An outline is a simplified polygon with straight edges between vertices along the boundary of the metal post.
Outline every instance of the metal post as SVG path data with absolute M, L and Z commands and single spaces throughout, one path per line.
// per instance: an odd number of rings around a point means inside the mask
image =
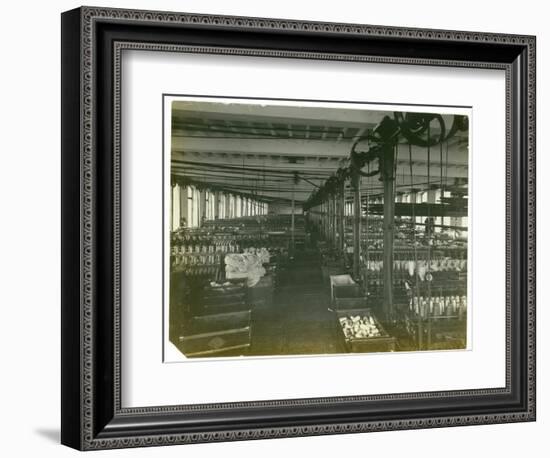
M 384 196 L 384 206 L 383 229 L 384 235 L 383 258 L 384 301 L 384 311 L 387 319 L 393 315 L 393 256 L 394 234 L 395 202 L 394 177 L 394 149 L 393 144 L 385 144 L 383 154 L 383 160 L 380 161 L 382 168 L 381 178 L 383 182 Z
M 328 239 L 328 232 L 327 228 L 328 222 L 328 214 L 327 201 L 323 202 L 323 215 L 322 213 L 323 219 L 323 237 L 326 242 Z
M 353 276 L 356 280 L 360 275 L 360 250 L 361 222 L 361 207 L 360 184 L 360 177 L 358 171 L 353 171 L 351 176 L 354 200 L 353 219 Z
M 294 189 L 294 185 L 293 183 L 292 190 L 292 200 L 291 221 L 291 256 L 295 255 L 294 254 L 295 244 L 295 219 L 294 215 L 295 211 L 295 202 Z
M 328 210 L 328 238 L 330 242 L 330 245 L 332 248 L 333 244 L 333 229 L 332 225 L 333 219 L 333 208 L 332 201 L 331 197 L 329 197 L 327 202 Z
M 338 230 L 338 249 L 342 254 L 344 251 L 344 238 L 345 234 L 344 221 L 345 216 L 344 209 L 345 206 L 344 189 L 345 184 L 343 180 L 340 185 L 338 196 L 337 220 Z
M 203 227 L 203 220 L 205 219 L 206 215 L 206 192 L 205 190 L 201 190 L 199 196 L 199 223 L 199 227 Z
M 333 232 L 333 203 L 332 196 L 329 196 L 327 203 L 328 203 L 328 234 L 331 248 L 332 248 L 334 243 Z
M 365 223 L 363 231 L 365 234 L 364 254 L 363 259 L 364 259 L 365 271 L 363 277 L 364 284 L 362 289 L 367 296 L 369 292 L 369 272 L 368 268 L 369 258 L 369 189 L 369 184 L 367 184 L 367 191 L 365 197 L 365 207 L 364 205 L 365 213 Z
M 320 236 L 324 238 L 324 204 L 323 202 L 320 206 L 319 220 L 320 222 Z
M 330 199 L 332 206 L 331 224 L 331 228 L 332 246 L 336 249 L 338 246 L 338 242 L 336 237 L 337 231 L 336 224 L 337 220 L 336 215 L 336 194 L 333 194 Z

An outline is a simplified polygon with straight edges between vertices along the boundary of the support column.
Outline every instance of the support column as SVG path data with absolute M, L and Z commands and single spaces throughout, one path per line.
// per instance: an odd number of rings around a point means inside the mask
M 186 186 L 180 186 L 180 227 L 181 225 L 182 219 L 185 219 L 185 224 L 188 228 L 189 224 L 189 221 L 187 220 L 188 212 L 188 187 Z
M 357 280 L 360 276 L 360 256 L 361 216 L 361 206 L 360 183 L 360 177 L 358 171 L 354 170 L 351 175 L 353 194 L 353 271 L 353 277 Z
M 325 239 L 328 243 L 330 240 L 330 233 L 329 226 L 330 222 L 329 215 L 329 206 L 328 199 L 324 204 L 324 226 L 325 224 L 324 235 Z
M 384 311 L 387 319 L 393 316 L 393 257 L 394 235 L 395 201 L 394 178 L 394 149 L 393 144 L 385 144 L 383 152 L 383 160 L 380 161 L 381 168 L 381 180 L 383 181 L 384 197 L 384 208 L 383 229 L 384 235 L 383 258 L 384 299 Z
M 291 250 L 291 256 L 294 256 L 295 242 L 295 215 L 294 217 L 295 209 L 295 198 L 294 189 L 294 185 L 293 183 L 292 189 L 292 193 L 291 197 L 292 201 L 291 206 L 291 247 L 290 252 Z
M 331 248 L 333 246 L 332 229 L 332 199 L 329 195 L 327 202 L 327 237 Z
M 321 233 L 323 237 L 323 238 L 326 242 L 326 214 L 325 216 L 326 208 L 326 202 L 321 203 L 321 212 L 320 216 L 321 226 Z
M 332 203 L 332 246 L 337 250 L 339 245 L 338 236 L 338 220 L 337 193 L 332 195 L 331 201 Z
M 344 224 L 345 212 L 344 214 L 345 203 L 344 188 L 345 184 L 344 180 L 340 185 L 338 196 L 337 215 L 338 239 L 338 249 L 342 254 L 344 251 L 344 246 L 345 228 Z
M 334 204 L 332 196 L 330 196 L 329 199 L 328 203 L 329 207 L 329 235 L 331 246 L 333 249 L 334 247 Z
M 220 195 L 219 191 L 215 191 L 213 194 L 214 204 L 214 218 L 215 220 L 219 219 L 220 212 L 219 209 L 220 204 L 219 193 Z
M 199 194 L 200 205 L 199 206 L 199 227 L 202 227 L 203 223 L 203 217 L 205 217 L 206 213 L 206 192 L 205 190 L 201 190 Z
M 369 192 L 367 191 L 365 198 L 364 210 L 365 214 L 365 224 L 361 231 L 365 233 L 365 240 L 363 256 L 363 263 L 365 266 L 365 271 L 363 277 L 364 283 L 363 288 L 365 295 L 368 295 L 369 291 L 369 272 L 368 268 L 369 256 L 369 204 L 370 206 L 369 197 Z
M 328 222 L 328 211 L 327 202 L 325 201 L 322 206 L 323 210 L 322 209 L 323 229 L 323 236 L 326 242 L 327 240 L 328 242 L 327 220 Z

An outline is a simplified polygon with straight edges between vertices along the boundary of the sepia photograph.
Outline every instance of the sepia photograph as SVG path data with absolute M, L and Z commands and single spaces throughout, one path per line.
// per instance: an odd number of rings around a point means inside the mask
M 401 9 L 337 8 L 338 14 L 261 11 L 243 7 L 185 11 L 79 6 L 61 13 L 61 73 L 61 131 L 46 124 L 45 139 L 53 132 L 61 146 L 61 162 L 48 160 L 58 169 L 39 176 L 62 178 L 55 186 L 61 225 L 61 253 L 49 264 L 61 266 L 61 283 L 53 281 L 62 320 L 47 327 L 61 332 L 60 376 L 54 382 L 55 398 L 58 442 L 79 451 L 209 443 L 214 450 L 224 442 L 273 439 L 340 435 L 329 455 L 342 451 L 341 440 L 360 440 L 363 432 L 373 439 L 359 449 L 390 455 L 426 450 L 425 429 L 449 430 L 428 442 L 433 450 L 447 450 L 449 444 L 475 444 L 477 440 L 448 440 L 470 425 L 497 430 L 504 424 L 538 421 L 536 390 L 536 213 L 537 27 L 522 29 L 517 10 L 493 32 L 484 25 L 494 12 L 458 8 L 453 16 L 428 17 L 404 1 Z M 529 439 L 500 441 L 500 451 L 520 450 L 542 429 L 519 424 Z M 18 299 L 30 282 L 21 243 L 11 245 L 24 274 L 22 286 L 13 284 Z M 16 173 L 13 189 L 26 191 L 36 201 L 35 179 L 25 188 Z M 406 441 L 387 441 L 385 431 L 408 435 Z M 14 206 L 26 217 L 29 208 L 14 194 Z M 24 116 L 30 109 L 18 97 L 17 107 Z M 464 456 L 473 451 L 459 445 L 454 454 Z M 24 132 L 11 149 L 19 152 Z
M 204 96 L 164 95 L 164 323 L 165 344 L 176 348 L 181 360 L 206 358 L 262 357 L 460 350 L 471 349 L 468 250 L 471 136 L 469 107 L 421 106 L 325 101 L 237 98 Z

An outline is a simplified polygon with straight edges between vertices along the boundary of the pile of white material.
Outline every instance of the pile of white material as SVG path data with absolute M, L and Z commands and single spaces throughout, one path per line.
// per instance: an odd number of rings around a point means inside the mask
M 356 316 L 341 317 L 339 320 L 346 338 L 363 338 L 380 337 L 381 334 L 372 316 L 366 316 L 354 315 Z
M 262 264 L 265 264 L 270 262 L 270 254 L 268 250 L 264 247 L 260 248 L 249 247 L 251 248 L 246 248 L 244 251 L 245 254 L 249 253 L 250 254 L 256 254 L 259 258 Z
M 262 257 L 256 253 L 246 252 L 241 254 L 235 253 L 225 255 L 226 273 L 226 278 L 230 279 L 243 278 L 247 278 L 247 283 L 248 287 L 252 287 L 256 285 L 265 274 L 266 270 L 262 265 Z

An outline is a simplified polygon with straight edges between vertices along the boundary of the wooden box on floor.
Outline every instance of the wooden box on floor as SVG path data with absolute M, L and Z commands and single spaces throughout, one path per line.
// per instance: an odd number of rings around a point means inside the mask
M 232 312 L 213 315 L 196 316 L 192 318 L 188 328 L 188 333 L 179 337 L 178 341 L 176 344 L 181 351 L 188 357 L 213 356 L 213 355 L 220 356 L 238 354 L 243 352 L 250 346 L 251 340 L 251 328 L 250 324 L 251 312 L 249 309 L 244 311 Z
M 339 310 L 335 312 L 336 318 L 337 331 L 343 340 L 347 351 L 351 353 L 361 353 L 382 352 L 395 351 L 396 345 L 396 339 L 388 334 L 380 323 L 367 307 L 362 309 Z M 359 338 L 349 338 L 345 336 L 339 319 L 342 317 L 359 316 L 363 317 L 364 316 L 372 316 L 381 335 L 377 337 Z
M 333 306 L 335 310 L 341 311 L 345 311 L 354 309 L 363 308 L 367 306 L 367 299 L 364 295 L 359 286 L 345 286 L 335 288 Z
M 228 281 L 223 284 L 211 284 L 202 288 L 195 298 L 196 304 L 193 308 L 193 316 L 185 323 L 184 331 L 177 336 L 175 344 L 188 357 L 215 356 L 231 356 L 245 353 L 251 344 L 251 311 L 247 296 L 246 279 L 237 279 Z
M 350 275 L 346 274 L 342 275 L 330 275 L 331 297 L 331 302 L 333 310 L 363 309 L 367 307 L 366 297 L 361 289 L 360 285 L 355 282 Z
M 201 309 L 197 315 L 201 314 L 210 315 L 217 313 L 225 313 L 231 311 L 247 309 L 247 293 L 246 278 L 244 279 L 237 279 L 227 280 L 225 284 L 221 285 L 207 287 L 203 290 L 198 302 Z

